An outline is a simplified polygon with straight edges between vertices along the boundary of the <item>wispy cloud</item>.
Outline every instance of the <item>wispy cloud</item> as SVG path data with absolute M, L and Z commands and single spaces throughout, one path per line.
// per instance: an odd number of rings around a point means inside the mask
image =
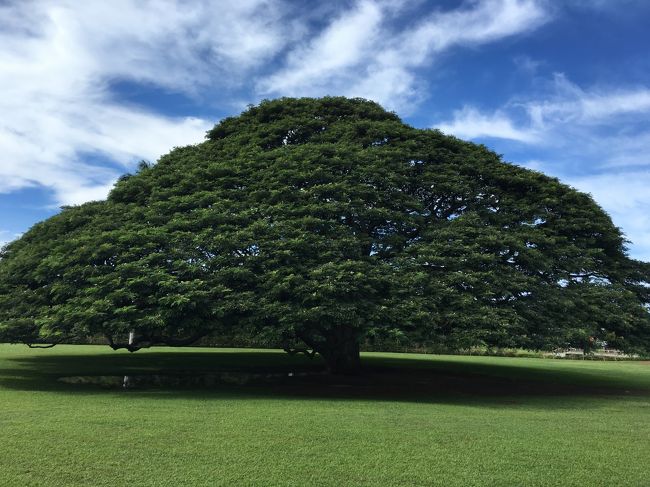
M 45 1 L 21 2 L 0 6 L 0 111 L 3 115 L 0 125 L 0 193 L 28 186 L 40 186 L 51 189 L 58 204 L 70 204 L 105 197 L 113 179 L 125 169 L 92 163 L 96 155 L 125 167 L 142 158 L 153 160 L 174 146 L 200 142 L 213 122 L 193 117 L 168 117 L 143 108 L 121 104 L 110 90 L 110 83 L 116 80 L 132 80 L 192 95 L 202 89 L 211 90 L 223 79 L 234 80 L 245 70 L 282 49 L 288 39 L 290 28 L 281 28 L 282 9 L 263 0 L 241 0 L 216 3 L 204 1 L 188 5 L 180 1 L 148 1 L 80 2 L 65 0 L 55 4 Z
M 18 233 L 12 232 L 5 230 L 0 230 L 0 249 L 5 245 L 11 241 L 19 237 L 21 235 Z
M 361 0 L 342 8 L 326 9 L 329 15 L 314 22 L 314 12 L 283 0 L 224 0 L 219 2 L 168 0 L 93 2 L 35 0 L 28 2 L 11 2 L 0 5 L 0 193 L 31 186 L 47 187 L 58 204 L 72 204 L 105 196 L 114 178 L 139 159 L 154 160 L 173 146 L 199 142 L 214 121 L 193 117 L 169 117 L 150 109 L 123 103 L 111 88 L 116 81 L 128 81 L 205 100 L 217 92 L 248 92 L 248 101 L 264 96 L 275 96 L 339 94 L 372 98 L 393 109 L 404 109 L 425 96 L 426 83 L 418 77 L 417 69 L 435 62 L 439 53 L 455 47 L 484 44 L 532 30 L 548 19 L 542 0 L 468 0 L 455 9 L 431 11 L 416 22 L 396 22 L 426 4 L 388 0 Z
M 650 262 L 650 198 L 647 193 L 650 186 L 650 163 L 645 170 L 639 170 L 621 173 L 613 173 L 609 172 L 579 177 L 570 177 L 566 180 L 578 189 L 590 193 L 610 214 L 614 222 L 621 226 L 626 236 L 633 244 L 632 255 L 636 258 Z
M 437 128 L 446 133 L 454 135 L 461 138 L 467 138 L 471 139 L 487 137 L 508 139 L 520 142 L 531 143 L 537 142 L 541 140 L 535 129 L 528 127 L 518 127 L 516 123 L 506 114 L 498 110 L 492 113 L 484 113 L 473 107 L 467 106 L 462 109 L 454 112 L 453 120 L 437 124 Z
M 560 74 L 556 74 L 550 86 L 550 91 L 528 98 L 515 98 L 495 110 L 482 111 L 475 107 L 468 106 L 454 113 L 452 119 L 435 124 L 445 132 L 472 139 L 489 139 L 510 141 L 525 148 L 528 157 L 534 157 L 534 168 L 560 177 L 580 190 L 588 192 L 611 214 L 615 223 L 620 225 L 633 244 L 633 254 L 639 258 L 650 260 L 650 156 L 650 88 L 643 87 L 583 89 Z
M 373 99 L 392 109 L 404 109 L 424 96 L 426 85 L 416 75 L 417 69 L 434 63 L 441 53 L 456 47 L 481 45 L 534 30 L 550 18 L 539 0 L 487 0 L 467 2 L 457 10 L 435 11 L 428 16 L 398 31 L 391 28 L 391 22 L 401 9 L 381 9 L 380 3 L 367 0 L 358 3 L 350 11 L 344 12 L 327 27 L 322 34 L 296 47 L 288 53 L 284 67 L 266 78 L 259 80 L 257 88 L 261 93 L 309 96 L 328 94 L 334 92 Z
M 650 111 L 650 89 L 645 87 L 624 89 L 594 89 L 586 91 L 570 81 L 562 74 L 555 74 L 553 84 L 554 91 L 547 100 L 531 100 L 521 104 L 529 114 L 533 125 L 542 128 L 547 127 L 552 128 L 558 124 L 571 123 L 578 123 L 582 125 L 593 124 L 612 124 L 620 116 L 630 117 L 635 115 L 644 114 Z
M 367 60 L 368 53 L 373 51 L 381 35 L 380 25 L 383 17 L 381 9 L 375 2 L 363 1 L 334 19 L 320 34 L 303 45 L 298 45 L 288 53 L 286 65 L 283 69 L 260 81 L 257 88 L 263 92 L 288 93 L 307 90 L 322 90 L 337 82 L 334 78 L 343 78 L 357 75 L 351 70 Z
M 467 106 L 455 112 L 450 120 L 436 122 L 435 126 L 446 132 L 463 137 L 505 139 L 546 148 L 561 148 L 595 155 L 591 168 L 601 168 L 635 160 L 637 165 L 650 163 L 650 156 L 640 150 L 650 145 L 650 88 L 643 87 L 602 89 L 596 88 L 586 90 L 573 83 L 562 74 L 555 74 L 547 92 L 526 98 L 516 97 L 495 110 L 481 110 L 477 107 Z

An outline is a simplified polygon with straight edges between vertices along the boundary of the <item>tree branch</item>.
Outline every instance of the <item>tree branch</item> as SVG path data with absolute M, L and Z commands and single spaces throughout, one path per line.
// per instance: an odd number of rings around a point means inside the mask
M 53 343 L 45 345 L 34 344 L 30 343 L 25 343 L 29 348 L 38 349 L 43 349 L 52 348 L 62 342 L 56 342 L 54 343 Z
M 195 342 L 209 333 L 208 331 L 203 331 L 187 337 L 178 339 L 172 338 L 165 338 L 160 336 L 142 335 L 135 341 L 131 344 L 123 342 L 115 342 L 112 336 L 108 335 L 105 335 L 109 343 L 109 345 L 113 350 L 124 349 L 128 350 L 130 352 L 134 352 L 144 348 L 149 348 L 157 344 L 161 344 L 174 347 L 185 346 Z

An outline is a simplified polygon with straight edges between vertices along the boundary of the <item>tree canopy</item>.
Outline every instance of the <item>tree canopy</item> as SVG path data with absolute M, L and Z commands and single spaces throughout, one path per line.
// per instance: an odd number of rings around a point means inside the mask
M 268 330 L 320 353 L 334 372 L 356 370 L 361 339 L 374 336 L 423 337 L 453 347 L 480 345 L 549 349 L 604 340 L 627 351 L 650 349 L 650 265 L 629 259 L 621 232 L 591 197 L 541 173 L 508 164 L 484 146 L 465 142 L 435 130 L 413 128 L 367 99 L 328 98 L 268 100 L 214 126 L 204 143 L 172 150 L 154 165 L 142 164 L 136 174 L 122 176 L 106 200 L 66 208 L 6 246 L 0 255 L 0 339 L 36 344 L 59 342 L 87 336 L 103 335 L 113 348 L 137 349 L 157 344 L 185 345 L 205 336 L 236 330 Z

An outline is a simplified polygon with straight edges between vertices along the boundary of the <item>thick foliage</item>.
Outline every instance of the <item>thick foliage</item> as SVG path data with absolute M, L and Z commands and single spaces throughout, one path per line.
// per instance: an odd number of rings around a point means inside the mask
M 451 347 L 481 344 L 542 349 L 573 344 L 586 346 L 596 337 L 628 349 L 649 347 L 648 266 L 626 257 L 623 236 L 591 198 L 543 174 L 504 163 L 488 149 L 429 130 L 414 129 L 372 102 L 357 99 L 327 98 L 269 100 L 215 126 L 203 144 L 175 149 L 152 167 L 143 164 L 137 174 L 122 177 L 106 200 L 67 209 L 35 227 L 4 249 L 0 266 L 0 332 L 6 338 L 29 342 L 58 341 L 91 334 L 104 334 L 115 347 L 137 348 L 157 343 L 182 344 L 210 334 L 237 329 L 270 329 L 294 343 L 298 340 L 322 354 L 334 370 L 355 368 L 360 338 L 378 336 L 434 338 Z M 134 344 L 124 344 L 129 329 L 136 331 Z

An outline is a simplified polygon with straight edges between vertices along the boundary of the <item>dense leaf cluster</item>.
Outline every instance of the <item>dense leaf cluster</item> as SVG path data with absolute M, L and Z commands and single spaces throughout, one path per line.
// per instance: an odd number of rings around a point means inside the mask
M 411 128 L 373 102 L 358 99 L 326 98 L 269 100 L 215 126 L 203 144 L 175 149 L 153 166 L 142 164 L 138 173 L 121 177 L 107 200 L 69 208 L 39 224 L 3 250 L 0 263 L 0 333 L 4 339 L 33 343 L 102 334 L 116 347 L 136 348 L 157 343 L 180 344 L 234 329 L 272 330 L 293 344 L 297 340 L 322 353 L 333 369 L 354 368 L 361 337 L 384 336 L 436 339 L 450 347 L 480 344 L 540 349 L 571 345 L 587 346 L 596 337 L 626 349 L 648 348 L 650 342 L 649 265 L 628 259 L 622 234 L 592 198 L 540 173 L 508 164 L 483 146 L 468 143 L 435 131 Z M 129 331 L 135 330 L 135 341 L 130 346 L 124 342 Z

